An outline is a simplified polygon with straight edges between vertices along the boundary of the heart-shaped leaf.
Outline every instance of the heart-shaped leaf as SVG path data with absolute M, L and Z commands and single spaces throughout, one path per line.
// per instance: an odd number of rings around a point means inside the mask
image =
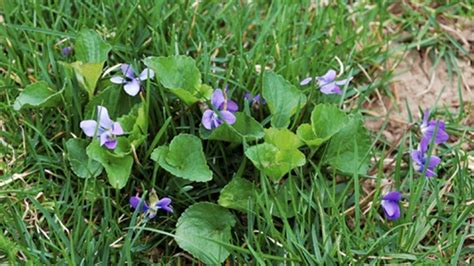
M 370 157 L 368 154 L 370 150 L 371 144 L 368 132 L 364 126 L 360 115 L 358 115 L 349 120 L 349 122 L 336 134 L 331 138 L 324 156 L 324 161 L 328 164 L 340 171 L 351 174 L 353 173 L 366 174 Z
M 99 141 L 95 140 L 86 148 L 87 155 L 93 160 L 99 161 L 105 169 L 108 177 L 109 182 L 114 188 L 119 189 L 123 188 L 126 184 L 130 176 L 133 163 L 133 159 L 132 155 L 122 152 L 115 154 L 104 147 L 99 146 Z M 121 146 L 119 140 L 119 144 L 116 150 Z
M 334 135 L 342 129 L 346 125 L 348 118 L 346 114 L 342 111 L 335 105 L 331 104 L 318 104 L 313 110 L 311 116 L 311 125 L 307 124 L 301 124 L 298 128 L 297 133 L 298 137 L 302 140 L 309 146 L 313 148 L 319 146 L 330 139 Z
M 104 63 L 85 63 L 77 61 L 71 64 L 71 65 L 75 73 L 77 79 L 80 85 L 88 92 L 89 98 L 92 98 L 98 81 L 102 72 L 103 67 Z
M 224 207 L 238 210 L 245 211 L 248 209 L 249 203 L 254 202 L 255 198 L 256 189 L 254 184 L 246 179 L 238 177 L 235 177 L 221 190 L 219 199 L 218 204 Z
M 321 139 L 325 141 L 341 130 L 348 122 L 348 118 L 346 114 L 342 111 L 335 105 L 331 104 L 318 104 L 313 110 L 311 117 L 311 122 L 313 131 L 317 138 Z
M 96 177 L 102 173 L 103 169 L 100 163 L 96 161 L 91 159 L 87 156 L 86 149 L 89 143 L 88 141 L 81 139 L 69 139 L 66 143 L 67 153 L 67 157 L 72 170 L 77 176 L 83 178 L 87 178 Z
M 305 95 L 281 76 L 272 72 L 265 72 L 263 78 L 263 90 L 262 94 L 267 103 L 272 115 L 271 123 L 272 127 L 279 128 L 286 128 L 290 123 L 290 118 L 305 105 L 307 99 Z
M 233 142 L 237 143 L 241 143 L 244 139 L 247 141 L 253 141 L 259 139 L 261 139 L 264 135 L 263 127 L 254 119 L 250 116 L 249 116 L 244 113 L 239 112 L 235 113 L 236 117 L 236 122 L 232 125 L 224 124 L 212 130 L 208 130 L 203 127 L 200 128 L 200 134 L 203 139 L 215 140 Z
M 85 63 L 89 63 L 96 64 L 105 62 L 111 49 L 110 45 L 102 39 L 98 33 L 92 30 L 88 29 L 82 29 L 78 34 L 76 38 L 75 45 L 75 52 L 76 60 Z
M 201 81 L 201 75 L 194 59 L 186 56 L 178 55 L 179 56 L 159 57 L 149 57 L 144 60 L 145 65 L 150 68 L 155 72 L 160 83 L 181 99 L 187 104 L 190 105 L 200 100 L 208 99 L 211 89 L 207 86 L 202 86 Z
M 164 145 L 155 149 L 151 155 L 151 159 L 159 163 L 159 165 L 172 174 L 179 177 L 193 181 L 202 182 L 206 182 L 212 179 L 212 173 L 207 164 L 201 141 L 199 138 L 193 135 L 185 134 L 179 134 L 178 136 L 174 137 L 169 146 Z
M 267 143 L 263 143 L 251 147 L 246 150 L 245 154 L 259 170 L 263 171 L 263 173 L 271 177 L 274 181 L 278 181 L 282 177 L 296 167 L 303 166 L 306 162 L 305 155 L 296 149 L 279 150 L 275 145 Z
M 47 83 L 44 81 L 39 81 L 41 82 L 34 83 L 27 86 L 25 88 L 16 99 L 12 107 L 17 111 L 24 108 L 29 108 L 52 107 L 57 106 L 61 99 L 61 95 L 62 91 L 56 91 L 48 87 Z
M 299 126 L 297 130 L 297 136 L 307 145 L 312 148 L 314 148 L 320 146 L 325 140 L 321 138 L 319 138 L 315 135 L 311 125 L 307 123 L 304 123 Z
M 103 68 L 104 63 L 107 59 L 108 54 L 111 50 L 111 46 L 103 40 L 97 32 L 89 29 L 84 29 L 79 32 L 76 38 L 75 47 L 76 62 L 72 63 L 71 65 L 75 72 L 77 80 L 88 93 L 90 99 L 93 95 L 99 78 Z
M 180 247 L 190 253 L 205 264 L 218 265 L 222 263 L 230 254 L 227 250 L 220 242 L 230 245 L 231 233 L 231 228 L 235 225 L 236 221 L 233 215 L 226 209 L 215 204 L 203 202 L 204 203 L 196 203 L 188 208 L 185 211 L 178 220 L 176 227 L 175 240 Z
M 272 144 L 281 150 L 295 149 L 299 148 L 303 144 L 296 134 L 285 128 L 280 129 L 274 128 L 268 128 L 270 129 L 265 129 L 265 135 L 264 139 L 266 144 L 267 143 Z

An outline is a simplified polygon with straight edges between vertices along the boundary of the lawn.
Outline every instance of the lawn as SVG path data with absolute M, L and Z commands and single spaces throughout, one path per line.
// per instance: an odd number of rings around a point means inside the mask
M 0 260 L 0 264 L 54 265 L 225 264 L 329 265 L 366 264 L 402 264 L 469 265 L 474 263 L 474 122 L 473 101 L 474 12 L 472 1 L 298 1 L 17 1 L 0 1 Z

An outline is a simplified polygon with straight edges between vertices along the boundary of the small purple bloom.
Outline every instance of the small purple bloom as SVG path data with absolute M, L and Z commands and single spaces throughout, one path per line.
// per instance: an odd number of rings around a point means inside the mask
M 350 82 L 353 78 L 351 77 L 347 79 L 337 81 L 335 80 L 336 76 L 336 71 L 335 71 L 331 69 L 325 75 L 321 77 L 317 77 L 318 82 L 318 86 L 319 86 L 322 93 L 327 94 L 342 94 L 342 92 L 339 86 L 343 86 Z
M 423 143 L 423 139 L 420 144 L 418 149 L 411 152 L 411 155 L 413 162 L 414 167 L 417 172 L 423 173 L 426 167 L 426 177 L 431 177 L 436 176 L 436 174 L 434 170 L 439 163 L 442 162 L 440 158 L 434 155 L 432 155 L 428 158 L 427 153 L 426 155 L 427 149 L 427 145 Z
M 61 53 L 64 57 L 68 57 L 67 56 L 71 55 L 73 50 L 72 47 L 69 46 L 61 49 Z
M 244 99 L 250 102 L 252 106 L 258 109 L 258 108 L 260 105 L 261 104 L 266 104 L 266 102 L 265 100 L 261 98 L 260 94 L 253 96 L 248 92 L 246 92 L 244 96 Z
M 147 68 L 142 71 L 139 76 L 136 76 L 134 69 L 130 65 L 126 64 L 122 64 L 120 66 L 123 76 L 115 76 L 110 79 L 111 82 L 115 84 L 123 84 L 125 92 L 131 96 L 137 95 L 140 90 L 140 85 L 142 81 L 153 78 L 155 74 L 152 70 Z
M 171 205 L 172 201 L 170 198 L 166 197 L 163 198 L 158 200 L 156 196 L 157 201 L 155 202 L 150 202 L 150 206 L 143 200 L 139 197 L 138 196 L 134 196 L 129 199 L 130 204 L 133 209 L 137 209 L 141 201 L 143 201 L 142 205 L 139 211 L 143 213 L 147 213 L 148 217 L 153 219 L 156 215 L 157 210 L 161 209 L 169 213 L 173 213 L 173 209 Z
M 384 211 L 386 218 L 390 220 L 397 220 L 400 216 L 400 209 L 399 202 L 401 199 L 401 193 L 399 192 L 394 191 L 388 193 L 382 198 L 381 205 Z
M 233 100 L 228 100 L 225 93 L 220 89 L 216 89 L 213 94 L 211 98 L 211 104 L 220 112 L 218 113 L 212 109 L 208 109 L 204 111 L 202 119 L 202 123 L 205 128 L 209 130 L 216 128 L 221 125 L 225 122 L 231 125 L 235 123 L 236 119 L 235 115 L 233 113 L 238 111 L 238 106 Z
M 339 86 L 343 86 L 350 82 L 352 79 L 352 77 L 348 78 L 349 79 L 339 80 L 340 81 L 335 80 L 336 76 L 336 71 L 331 69 L 326 73 L 326 74 L 320 77 L 316 77 L 317 82 L 321 92 L 325 94 L 342 94 L 342 92 Z M 304 86 L 310 83 L 313 79 L 312 77 L 308 77 L 304 79 L 300 82 L 300 86 Z
M 423 119 L 422 123 L 420 127 L 423 135 L 422 140 L 423 143 L 426 144 L 430 143 L 436 131 L 436 134 L 434 138 L 435 145 L 436 144 L 440 144 L 444 143 L 448 140 L 449 136 L 445 130 L 445 124 L 443 121 L 439 120 L 434 120 L 428 121 L 430 113 L 429 109 L 426 109 L 426 110 L 423 115 Z
M 118 143 L 116 137 L 124 134 L 123 130 L 120 124 L 111 120 L 108 114 L 108 110 L 102 106 L 97 106 L 97 120 L 85 120 L 80 123 L 80 126 L 83 131 L 88 137 L 92 137 L 97 136 L 99 140 L 101 146 L 105 145 L 109 149 L 115 149 Z

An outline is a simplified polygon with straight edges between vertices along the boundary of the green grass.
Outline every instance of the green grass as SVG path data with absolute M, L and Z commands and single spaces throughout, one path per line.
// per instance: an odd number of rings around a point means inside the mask
M 399 145 L 393 150 L 378 131 L 372 134 L 373 149 L 370 156 L 376 159 L 369 176 L 341 176 L 321 166 L 318 154 L 308 158 L 309 163 L 293 172 L 281 183 L 275 184 L 260 176 L 243 154 L 242 147 L 219 142 L 203 142 L 214 178 L 209 184 L 182 184 L 147 158 L 155 145 L 150 145 L 157 134 L 161 134 L 156 144 L 166 144 L 178 133 L 197 134 L 201 114 L 197 105 L 189 109 L 158 90 L 151 92 L 148 97 L 150 124 L 148 141 L 137 150 L 137 162 L 126 187 L 118 192 L 110 187 L 104 177 L 87 180 L 78 178 L 72 173 L 64 156 L 64 143 L 74 135 L 80 135 L 79 122 L 83 119 L 81 105 L 73 95 L 64 99 L 64 107 L 31 112 L 15 112 L 11 105 L 22 88 L 36 80 L 45 80 L 52 88 L 77 87 L 77 81 L 59 62 L 72 60 L 62 57 L 59 48 L 73 43 L 76 32 L 83 28 L 96 29 L 113 47 L 106 66 L 127 62 L 143 67 L 141 60 L 146 57 L 185 54 L 196 59 L 204 82 L 217 88 L 229 83 L 234 99 L 240 99 L 245 91 L 260 92 L 262 75 L 256 68 L 269 67 L 295 84 L 308 75 L 322 75 L 328 68 L 340 69 L 336 56 L 343 62 L 346 72 L 355 76 L 354 87 L 340 105 L 347 111 L 364 113 L 363 104 L 376 90 L 390 96 L 389 84 L 392 74 L 387 60 L 395 57 L 396 53 L 388 49 L 389 42 L 399 41 L 404 50 L 413 49 L 419 44 L 421 49 L 436 48 L 457 69 L 455 57 L 466 56 L 466 52 L 452 36 L 441 30 L 436 19 L 439 14 L 452 18 L 473 16 L 472 4 L 460 3 L 444 4 L 432 9 L 427 3 L 416 10 L 403 4 L 403 17 L 389 13 L 390 2 L 320 5 L 311 4 L 307 1 L 251 1 L 209 1 L 195 5 L 193 1 L 121 1 L 83 1 L 4 1 L 2 11 L 5 23 L 0 26 L 0 72 L 0 122 L 4 127 L 0 132 L 0 185 L 0 263 L 59 264 L 136 264 L 158 262 L 173 264 L 197 262 L 177 246 L 172 237 L 179 214 L 196 201 L 217 201 L 219 192 L 240 168 L 242 176 L 256 183 L 260 191 L 247 214 L 235 212 L 238 222 L 233 232 L 230 261 L 240 264 L 360 264 L 365 263 L 472 264 L 474 229 L 472 225 L 474 184 L 468 158 L 474 154 L 462 147 L 472 147 L 472 128 L 460 123 L 468 115 L 462 112 L 452 113 L 438 105 L 438 116 L 446 119 L 452 140 L 437 150 L 443 161 L 438 170 L 439 178 L 428 180 L 419 177 L 409 165 L 408 151 L 417 145 L 416 126 L 405 133 Z M 172 196 L 175 214 L 160 216 L 146 224 L 128 207 L 128 197 L 152 188 L 159 194 Z M 404 192 L 402 218 L 394 223 L 387 222 L 380 211 L 380 200 L 386 178 L 393 180 L 393 187 Z M 275 209 L 281 212 L 294 212 L 293 218 L 271 216 Z M 308 122 L 311 110 L 303 110 L 297 119 Z M 385 25 L 398 25 L 395 34 L 385 34 Z M 383 159 L 394 160 L 388 171 L 384 170 Z M 255 116 L 261 122 L 268 116 L 262 111 Z M 3 183 L 19 175 L 24 175 L 7 184 Z M 374 192 L 365 202 L 366 191 Z M 370 83 L 362 69 L 374 80 Z

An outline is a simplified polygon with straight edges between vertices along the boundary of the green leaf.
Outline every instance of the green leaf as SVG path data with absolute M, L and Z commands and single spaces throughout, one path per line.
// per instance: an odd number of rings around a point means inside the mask
M 75 44 L 75 53 L 77 61 L 71 64 L 71 65 L 75 72 L 77 80 L 80 84 L 88 93 L 90 99 L 93 95 L 99 78 L 103 68 L 104 63 L 107 59 L 108 54 L 112 47 L 102 39 L 95 31 L 88 29 L 84 29 L 78 33 Z
M 348 124 L 330 139 L 324 158 L 325 162 L 340 171 L 351 174 L 357 172 L 360 174 L 366 174 L 369 165 L 368 164 L 370 156 L 368 154 L 371 144 L 368 131 L 364 126 L 360 115 L 358 115 L 349 120 Z
M 206 84 L 201 84 L 199 88 L 199 95 L 201 95 L 200 99 L 203 100 L 210 100 L 214 91 L 214 89 L 210 86 Z
M 297 136 L 308 146 L 313 148 L 321 145 L 326 140 L 319 138 L 317 138 L 313 131 L 312 127 L 310 124 L 304 123 L 299 126 L 297 130 Z
M 222 263 L 230 255 L 227 250 L 220 242 L 230 245 L 231 233 L 231 228 L 235 225 L 236 221 L 233 215 L 226 209 L 215 204 L 204 202 L 202 203 L 196 203 L 188 208 L 185 211 L 178 220 L 176 227 L 175 239 L 180 248 L 190 253 L 196 258 L 200 260 L 205 264 L 217 265 Z
M 90 158 L 99 162 L 105 168 L 108 178 L 109 182 L 114 188 L 119 189 L 123 188 L 126 184 L 128 180 L 131 173 L 133 162 L 133 158 L 131 155 L 127 155 L 123 152 L 119 152 L 119 154 L 115 154 L 110 151 L 106 148 L 100 146 L 98 141 L 94 140 L 86 149 L 87 154 Z M 119 147 L 121 142 L 119 140 Z M 120 148 L 117 146 L 116 150 Z
M 207 99 L 209 96 L 209 87 L 201 85 L 201 74 L 196 66 L 195 60 L 187 56 L 177 55 L 179 56 L 159 57 L 149 57 L 144 60 L 145 65 L 153 70 L 156 74 L 157 78 L 163 86 L 183 100 L 186 104 L 190 105 L 202 99 Z
M 71 167 L 72 171 L 79 177 L 83 178 L 87 178 L 96 177 L 102 173 L 103 169 L 100 163 L 87 157 L 86 149 L 89 143 L 88 141 L 81 139 L 70 139 L 66 142 L 67 154 L 67 158 Z
M 245 154 L 259 170 L 263 171 L 263 173 L 271 177 L 274 181 L 278 181 L 282 177 L 293 169 L 297 167 L 302 166 L 306 163 L 305 155 L 296 149 L 290 149 L 282 150 L 278 149 L 275 145 L 267 143 L 263 143 L 251 147 L 246 150 Z
M 243 211 L 247 211 L 249 204 L 255 201 L 255 197 L 256 189 L 254 184 L 246 179 L 238 177 L 235 177 L 221 190 L 219 199 L 218 204 L 224 207 Z
M 272 72 L 265 72 L 263 78 L 263 90 L 262 94 L 268 105 L 272 116 L 271 123 L 272 127 L 281 128 L 286 128 L 290 123 L 290 118 L 305 105 L 307 99 L 305 95 L 281 76 Z
M 263 127 L 254 119 L 250 116 L 244 113 L 238 112 L 235 113 L 236 117 L 236 122 L 232 125 L 224 124 L 212 130 L 208 130 L 201 126 L 200 130 L 200 134 L 203 139 L 215 140 L 232 142 L 239 143 L 243 142 L 244 137 L 246 141 L 253 141 L 259 139 L 261 139 L 264 135 Z
M 61 94 L 63 90 L 59 91 L 56 91 L 48 87 L 47 83 L 44 81 L 39 81 L 41 82 L 34 83 L 27 86 L 25 88 L 16 99 L 12 107 L 17 111 L 23 108 L 31 108 L 52 107 L 57 106 L 60 101 L 61 103 Z
M 113 154 L 116 156 L 120 157 L 124 157 L 131 154 L 132 153 L 131 146 L 131 145 L 127 137 L 123 136 L 117 138 L 117 147 L 113 150 Z
M 285 128 L 280 129 L 274 128 L 268 128 L 270 129 L 265 129 L 265 135 L 264 139 L 266 143 L 268 143 L 272 144 L 281 150 L 292 149 L 296 149 L 302 145 L 304 145 L 303 144 L 296 134 Z
M 103 64 L 103 62 L 107 60 L 107 56 L 111 49 L 110 45 L 102 39 L 98 33 L 92 30 L 88 29 L 82 29 L 78 34 L 76 38 L 75 45 L 75 52 L 76 60 L 84 63 L 99 64 Z
M 145 109 L 143 104 L 138 104 L 133 107 L 129 114 L 122 116 L 118 120 L 122 127 L 124 131 L 128 133 L 128 142 L 136 148 L 143 143 L 144 140 L 146 139 L 148 127 L 148 122 L 147 117 L 145 113 Z
M 155 149 L 151 155 L 151 159 L 159 163 L 159 165 L 172 174 L 179 177 L 193 181 L 202 182 L 206 182 L 212 179 L 212 173 L 207 164 L 201 141 L 199 138 L 193 135 L 185 134 L 181 134 L 175 137 L 174 137 L 169 146 L 161 146 Z
M 79 83 L 88 93 L 90 99 L 93 95 L 98 81 L 102 72 L 103 67 L 104 63 L 85 63 L 78 61 L 71 64 L 74 71 L 77 79 Z
M 335 105 L 331 104 L 320 104 L 315 107 L 312 112 L 311 117 L 312 128 L 314 133 L 316 137 L 324 142 L 326 141 L 343 128 L 348 122 L 348 118 L 346 114 L 342 111 Z

